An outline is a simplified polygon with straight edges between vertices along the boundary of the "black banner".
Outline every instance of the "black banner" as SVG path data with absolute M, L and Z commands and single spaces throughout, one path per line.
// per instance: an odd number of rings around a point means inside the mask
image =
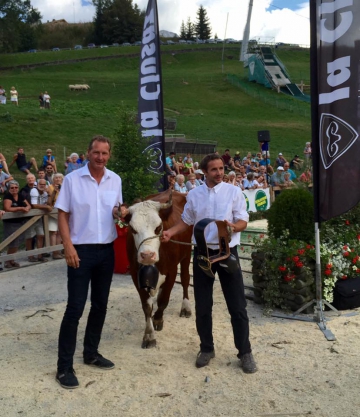
M 313 155 L 315 206 L 319 212 L 316 213 L 317 221 L 326 220 L 339 215 L 349 210 L 360 201 L 360 143 L 359 138 L 360 114 L 360 84 L 360 0 L 310 0 L 311 13 L 312 51 L 311 57 L 312 73 L 312 102 L 313 130 Z
M 142 135 L 149 138 L 149 144 L 143 151 L 150 151 L 154 157 L 153 162 L 149 169 L 156 172 L 161 173 L 165 171 L 165 147 L 163 106 L 162 93 L 160 44 L 158 18 L 157 5 L 156 0 L 149 0 L 144 21 L 140 59 L 139 80 L 138 111 L 138 120 Z

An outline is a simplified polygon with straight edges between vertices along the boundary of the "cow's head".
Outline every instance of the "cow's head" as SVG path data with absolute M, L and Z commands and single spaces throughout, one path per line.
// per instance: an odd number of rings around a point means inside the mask
M 160 216 L 160 210 L 169 209 L 172 205 L 172 200 L 170 195 L 170 200 L 166 203 L 162 203 L 150 200 L 138 203 L 129 207 L 129 214 L 127 218 L 134 240 L 137 253 L 137 261 L 143 265 L 152 265 L 159 261 L 160 236 L 163 228 L 162 219 Z

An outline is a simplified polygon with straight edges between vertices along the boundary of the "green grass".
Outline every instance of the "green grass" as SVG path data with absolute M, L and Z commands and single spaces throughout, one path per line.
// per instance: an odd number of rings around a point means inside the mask
M 58 167 L 62 166 L 64 154 L 83 151 L 92 135 L 100 133 L 111 137 L 117 123 L 117 113 L 121 103 L 136 108 L 137 103 L 139 58 L 125 56 L 118 58 L 2 71 L 1 83 L 8 92 L 13 84 L 19 92 L 20 100 L 18 109 L 9 102 L 6 106 L 0 106 L 0 129 L 1 133 L 0 150 L 10 162 L 18 146 L 23 146 L 28 157 L 35 156 L 39 163 L 47 147 L 52 147 L 57 158 Z M 238 61 L 239 47 L 227 46 L 225 53 L 226 57 L 222 73 L 221 49 L 183 53 L 177 53 L 174 47 L 174 54 L 162 54 L 163 92 L 165 116 L 178 119 L 176 133 L 184 133 L 186 137 L 204 140 L 217 140 L 220 153 L 228 146 L 233 153 L 238 150 L 242 153 L 258 151 L 257 130 L 270 130 L 272 158 L 280 151 L 288 157 L 302 153 L 305 142 L 311 139 L 310 119 L 295 111 L 279 110 L 274 104 L 276 100 L 293 103 L 293 99 L 259 85 L 248 83 L 252 94 L 247 94 L 226 80 L 226 73 L 236 74 L 240 79 L 246 79 L 246 72 Z M 102 56 L 111 54 L 140 52 L 137 47 L 48 52 L 32 54 L 0 55 L 1 67 L 49 61 L 53 59 L 67 59 L 84 56 Z M 309 51 L 299 49 L 277 51 L 290 73 L 293 82 L 303 81 L 309 85 Z M 37 98 L 40 91 L 48 90 L 52 98 L 52 107 L 50 111 L 39 110 Z M 69 91 L 68 84 L 85 83 L 92 87 L 87 91 Z M 309 103 L 299 103 L 304 107 L 310 111 Z

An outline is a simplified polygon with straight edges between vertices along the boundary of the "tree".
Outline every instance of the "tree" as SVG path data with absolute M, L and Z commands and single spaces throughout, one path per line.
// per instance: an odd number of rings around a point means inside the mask
M 154 158 L 150 152 L 143 152 L 148 144 L 148 138 L 142 137 L 139 127 L 136 123 L 136 112 L 122 106 L 119 116 L 119 126 L 115 132 L 113 141 L 112 158 L 110 165 L 110 169 L 119 174 L 122 180 L 123 187 L 122 189 L 124 202 L 128 204 L 132 204 L 134 200 L 140 198 L 142 199 L 149 195 L 157 192 L 157 185 L 160 179 L 160 175 L 148 169 L 152 163 Z
M 185 29 L 185 39 L 188 40 L 193 40 L 195 37 L 195 28 L 193 23 L 191 21 L 189 16 L 188 18 Z
M 95 4 L 96 10 L 94 20 L 94 27 L 93 42 L 97 44 L 102 44 L 103 42 L 103 17 L 105 4 L 104 0 L 97 0 L 92 2 Z
M 41 29 L 41 15 L 39 11 L 32 7 L 30 0 L 0 0 L 0 52 L 12 52 L 23 51 L 27 49 L 36 47 L 37 37 L 38 34 Z
M 141 11 L 137 5 L 133 4 L 132 0 L 92 0 L 96 8 L 96 14 L 94 20 L 94 43 L 112 43 L 116 42 L 120 43 L 141 40 L 145 11 Z
M 208 18 L 206 9 L 201 5 L 200 6 L 197 12 L 197 21 L 195 25 L 195 32 L 199 39 L 203 40 L 210 39 L 211 33 L 210 19 Z
M 185 40 L 186 38 L 186 28 L 184 22 L 185 21 L 182 21 L 180 29 L 180 39 Z

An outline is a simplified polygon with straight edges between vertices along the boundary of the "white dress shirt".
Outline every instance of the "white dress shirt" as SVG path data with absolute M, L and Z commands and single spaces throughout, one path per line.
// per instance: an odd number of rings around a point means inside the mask
M 113 208 L 122 204 L 122 189 L 121 180 L 119 176 L 113 172 L 104 168 L 104 174 L 99 185 L 91 175 L 86 164 L 85 166 L 68 174 L 64 179 L 55 207 L 65 212 L 70 214 L 69 219 L 70 236 L 73 244 L 104 244 L 113 242 L 117 236 L 116 230 L 112 213 Z
M 242 220 L 248 222 L 249 216 L 246 210 L 246 202 L 243 194 L 240 188 L 234 186 L 223 182 L 212 188 L 207 187 L 206 182 L 203 185 L 192 190 L 187 196 L 187 201 L 182 214 L 182 220 L 189 225 L 194 225 L 199 221 L 205 218 L 217 220 L 227 220 L 232 223 Z M 218 242 L 218 230 L 215 223 L 210 223 L 205 230 L 206 243 L 214 243 Z M 240 243 L 240 232 L 232 234 L 231 242 L 229 244 L 230 248 Z M 211 245 L 210 249 L 215 249 L 219 247 Z M 194 244 L 196 242 L 194 236 L 193 237 Z

